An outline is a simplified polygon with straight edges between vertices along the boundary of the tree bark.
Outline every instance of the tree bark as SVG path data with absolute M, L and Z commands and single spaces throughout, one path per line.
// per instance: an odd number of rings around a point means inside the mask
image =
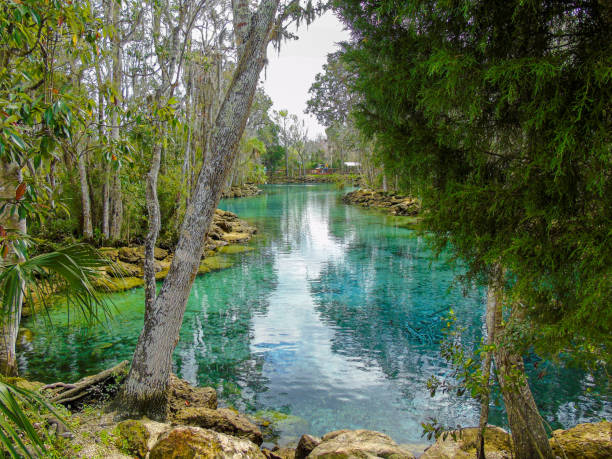
M 157 299 L 145 313 L 144 326 L 138 341 L 127 380 L 123 390 L 121 407 L 123 411 L 132 414 L 141 413 L 156 419 L 163 419 L 166 415 L 167 387 L 172 365 L 172 354 L 177 344 L 187 301 L 201 258 L 205 235 L 211 223 L 224 184 L 244 130 L 261 70 L 264 64 L 268 35 L 274 20 L 279 0 L 263 0 L 251 22 L 241 58 L 216 120 L 214 133 L 211 139 L 210 156 L 201 169 L 191 201 L 185 215 L 173 262 Z
M 145 285 L 145 310 L 149 309 L 153 306 L 156 296 L 155 261 L 154 254 L 155 246 L 161 225 L 161 221 L 160 208 L 157 193 L 157 185 L 161 159 L 161 144 L 158 140 L 153 147 L 153 154 L 151 166 L 147 175 L 146 188 L 146 201 L 148 216 L 148 230 L 145 242 L 145 256 L 143 269 Z
M 15 348 L 17 339 L 23 303 L 23 298 L 21 294 L 15 305 L 3 305 L 4 313 L 0 326 L 0 373 L 9 376 L 13 376 L 17 375 L 18 371 Z M 22 179 L 21 169 L 17 163 L 8 163 L 0 162 L 0 201 L 14 200 L 17 186 L 21 183 Z M 25 219 L 20 219 L 17 214 L 12 212 L 12 205 L 7 205 L 4 211 L 0 216 L 0 224 L 7 230 L 12 230 L 26 234 L 26 223 Z M 10 251 L 7 257 L 23 260 L 14 251 Z
M 490 284 L 489 288 L 493 288 L 491 295 L 495 298 L 494 335 L 494 358 L 497 370 L 498 379 L 505 406 L 512 435 L 514 455 L 518 458 L 530 458 L 551 459 L 555 458 L 549 444 L 545 428 L 526 378 L 523 360 L 520 354 L 513 351 L 511 343 L 505 342 L 505 327 L 502 323 L 502 312 L 503 290 L 501 270 L 497 268 L 499 273 L 498 280 Z M 516 307 L 512 307 L 511 316 L 516 317 L 517 312 Z
M 112 22 L 115 29 L 112 39 L 113 48 L 112 63 L 112 83 L 114 94 L 114 101 L 115 109 L 112 114 L 111 138 L 114 148 L 118 144 L 120 136 L 119 131 L 119 120 L 118 111 L 119 101 L 122 96 L 122 72 L 121 49 L 120 14 L 121 2 L 112 2 Z M 122 195 L 120 176 L 120 166 L 114 172 L 112 179 L 110 194 L 110 219 L 109 236 L 111 240 L 120 240 L 123 214 Z
M 480 403 L 480 407 L 479 432 L 477 446 L 477 459 L 485 459 L 485 448 L 484 437 L 489 415 L 490 395 L 490 377 L 492 362 L 492 352 L 488 349 L 484 356 L 482 367 L 482 371 L 484 382 L 483 394 Z M 485 320 L 487 332 L 486 343 L 486 347 L 494 346 L 495 340 L 496 318 L 498 310 L 498 306 L 501 302 L 500 294 L 502 290 L 499 284 L 500 280 L 500 275 L 498 267 L 496 266 L 493 273 L 490 277 L 487 295 L 487 303 Z
M 91 204 L 89 190 L 85 157 L 85 153 L 80 153 L 77 158 L 80 182 L 82 208 L 83 228 L 82 226 L 83 237 L 88 240 L 93 239 L 93 232 L 91 210 Z

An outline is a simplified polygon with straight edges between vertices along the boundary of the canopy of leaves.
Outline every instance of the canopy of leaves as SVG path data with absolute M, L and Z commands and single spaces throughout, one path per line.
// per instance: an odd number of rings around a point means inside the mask
M 612 231 L 612 121 L 612 9 L 606 1 L 447 0 L 443 1 L 363 1 L 335 0 L 335 6 L 353 32 L 354 41 L 346 47 L 343 59 L 357 76 L 352 88 L 363 97 L 357 108 L 358 127 L 377 140 L 378 151 L 386 163 L 401 167 L 406 187 L 409 177 L 420 182 L 427 223 L 439 248 L 448 247 L 469 264 L 471 276 L 484 275 L 493 263 L 500 263 L 510 271 L 513 299 L 538 326 L 530 337 L 540 350 L 556 353 L 570 349 L 610 361 L 612 342 L 608 324 L 612 323 Z

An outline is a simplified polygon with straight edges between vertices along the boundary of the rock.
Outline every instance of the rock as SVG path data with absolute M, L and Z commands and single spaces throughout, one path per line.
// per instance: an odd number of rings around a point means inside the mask
M 420 202 L 415 198 L 397 195 L 393 193 L 366 189 L 358 189 L 343 196 L 342 201 L 348 204 L 357 204 L 363 207 L 374 207 L 384 209 L 393 215 L 404 216 L 410 216 L 417 215 L 420 210 Z
M 119 260 L 127 263 L 136 264 L 142 264 L 144 257 L 144 247 L 141 246 L 137 247 L 124 247 L 120 248 L 118 254 Z
M 213 430 L 219 432 L 241 438 L 245 438 L 260 446 L 263 441 L 262 432 L 244 416 L 229 409 L 220 409 L 216 410 L 200 407 L 185 407 L 177 412 L 174 419 L 178 424 L 192 425 Z
M 233 437 L 210 430 L 197 427 L 177 427 L 162 435 L 150 451 L 150 459 L 221 459 L 267 459 L 257 446 L 248 440 Z
M 476 452 L 478 437 L 478 428 L 466 428 L 459 431 L 448 432 L 446 438 L 439 437 L 435 444 L 428 448 L 421 457 L 421 459 L 472 459 L 476 456 Z M 512 447 L 510 434 L 501 428 L 489 425 L 485 432 L 485 454 L 488 459 L 510 459 L 512 456 Z M 453 438 L 452 433 L 454 433 L 456 439 Z
M 281 448 L 277 446 L 271 450 L 265 449 L 261 450 L 268 459 L 295 459 L 295 450 L 291 448 Z
M 165 259 L 168 255 L 169 254 L 168 250 L 163 249 L 158 247 L 155 247 L 154 250 L 154 258 L 157 260 L 161 260 Z
M 144 271 L 140 267 L 134 264 L 123 262 L 125 261 L 117 261 L 115 265 L 114 269 L 108 269 L 107 272 L 111 277 L 119 278 L 124 277 L 142 277 Z
M 603 459 L 612 457 L 612 422 L 607 421 L 603 421 L 598 423 L 590 423 L 580 424 L 568 430 L 556 430 L 552 432 L 553 438 L 549 439 L 554 454 L 562 458 L 573 459 Z
M 106 257 L 113 261 L 117 261 L 119 257 L 119 250 L 115 248 L 111 247 L 101 247 L 99 250 L 100 253 Z
M 173 420 L 178 412 L 188 406 L 208 408 L 213 410 L 217 408 L 217 394 L 214 388 L 206 387 L 193 387 L 185 381 L 178 378 L 176 375 L 172 374 L 170 378 L 168 392 L 168 419 Z
M 297 447 L 295 451 L 295 459 L 304 459 L 321 443 L 321 439 L 307 434 L 303 434 L 298 443 Z
M 127 290 L 144 285 L 144 278 L 134 277 L 111 278 L 105 276 L 98 279 L 94 282 L 94 286 L 98 289 L 109 292 L 118 292 Z
M 45 384 L 41 382 L 35 381 L 30 381 L 26 379 L 19 377 L 4 377 L 4 381 L 21 389 L 24 389 L 33 392 L 38 392 Z
M 374 459 L 378 458 L 399 459 L 414 459 L 412 453 L 402 449 L 388 436 L 378 432 L 366 430 L 341 430 L 326 434 L 319 445 L 313 449 L 307 457 L 311 459 L 340 459 L 361 458 Z
M 117 447 L 142 459 L 144 459 L 148 451 L 147 444 L 150 434 L 149 432 L 141 422 L 137 420 L 126 420 L 121 422 L 117 425 L 117 429 L 119 436 Z
M 235 243 L 247 242 L 250 238 L 252 234 L 244 232 L 228 232 L 230 233 L 225 233 L 222 235 L 222 239 L 230 244 Z

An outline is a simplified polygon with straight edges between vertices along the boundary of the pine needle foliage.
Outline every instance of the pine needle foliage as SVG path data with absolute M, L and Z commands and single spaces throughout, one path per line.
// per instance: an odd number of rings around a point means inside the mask
M 438 249 L 450 248 L 454 254 L 469 263 L 469 278 L 485 277 L 491 264 L 499 262 L 509 270 L 512 299 L 535 325 L 521 337 L 523 346 L 534 345 L 538 351 L 554 356 L 571 350 L 580 362 L 611 362 L 612 352 L 612 239 L 612 3 L 605 1 L 462 0 L 366 1 L 335 0 L 334 5 L 353 33 L 353 41 L 346 46 L 343 58 L 357 76 L 353 88 L 363 97 L 356 114 L 359 128 L 377 141 L 377 152 L 388 165 L 403 170 L 404 187 L 421 190 L 427 228 L 432 231 Z

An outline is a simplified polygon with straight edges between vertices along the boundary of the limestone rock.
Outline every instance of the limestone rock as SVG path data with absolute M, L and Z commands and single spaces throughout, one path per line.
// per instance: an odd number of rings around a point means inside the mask
M 217 408 L 217 394 L 214 388 L 206 387 L 193 387 L 187 382 L 178 378 L 176 375 L 172 374 L 170 378 L 168 393 L 168 411 L 167 415 L 169 420 L 174 420 L 178 412 L 187 407 L 199 407 L 208 408 L 213 410 Z
M 312 451 L 307 457 L 311 459 L 345 459 L 358 458 L 375 459 L 379 458 L 392 459 L 412 459 L 415 457 L 411 453 L 402 449 L 388 436 L 378 432 L 366 430 L 341 430 L 326 434 L 322 439 L 322 442 L 316 447 Z
M 229 409 L 220 409 L 216 410 L 200 407 L 185 407 L 176 414 L 174 419 L 178 424 L 192 425 L 213 430 L 219 432 L 241 438 L 246 438 L 259 446 L 263 441 L 262 432 L 244 416 Z
M 276 447 L 271 450 L 265 449 L 261 450 L 268 459 L 295 459 L 295 450 L 291 448 L 284 448 Z
M 321 439 L 307 434 L 304 434 L 299 440 L 297 447 L 295 451 L 295 459 L 304 459 L 321 443 Z
M 459 431 L 454 431 L 456 440 L 450 431 L 445 439 L 439 437 L 435 444 L 426 450 L 420 459 L 473 459 L 476 455 L 476 451 L 478 439 L 478 428 L 466 428 Z M 485 432 L 485 454 L 488 459 L 511 459 L 512 455 L 512 446 L 510 434 L 501 428 L 493 426 L 488 426 Z
M 137 420 L 128 420 L 120 422 L 117 426 L 117 430 L 119 434 L 119 441 L 117 446 L 121 449 L 138 457 L 139 458 L 144 459 L 148 451 L 147 444 L 150 434 L 149 432 L 141 422 Z
M 580 424 L 568 430 L 556 430 L 552 432 L 553 438 L 549 439 L 554 455 L 561 457 L 567 457 L 567 459 L 603 459 L 612 457 L 612 422 L 607 421 L 603 421 L 598 423 L 590 423 Z
M 124 247 L 120 248 L 118 254 L 119 260 L 127 263 L 136 264 L 142 263 L 144 259 L 144 247 L 140 246 L 141 247 Z
M 162 434 L 150 453 L 149 459 L 267 459 L 257 446 L 248 440 L 233 437 L 210 430 L 197 427 L 177 427 L 166 433 Z
M 163 249 L 158 247 L 155 247 L 154 250 L 154 258 L 157 260 L 161 260 L 165 259 L 168 255 L 169 254 L 168 250 Z

